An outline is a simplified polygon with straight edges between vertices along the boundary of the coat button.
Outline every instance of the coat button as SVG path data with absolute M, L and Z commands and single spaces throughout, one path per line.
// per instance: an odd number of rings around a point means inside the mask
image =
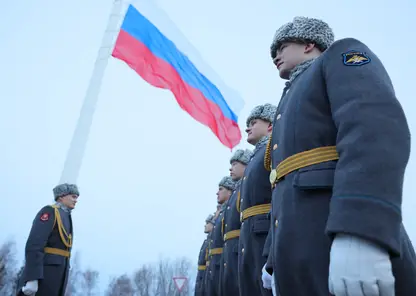
M 242 253 L 244 253 L 244 248 L 242 248 Z
M 278 220 L 276 218 L 275 222 L 275 226 L 277 229 L 278 225 Z
M 281 118 L 281 114 L 278 114 L 276 118 L 276 120 L 279 120 Z
M 224 267 L 226 267 L 226 263 L 224 263 Z
M 276 150 L 278 146 L 279 145 L 275 144 L 274 143 L 273 150 Z

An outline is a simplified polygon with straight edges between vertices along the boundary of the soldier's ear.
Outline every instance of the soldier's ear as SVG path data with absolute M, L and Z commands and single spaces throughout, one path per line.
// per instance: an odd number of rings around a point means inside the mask
M 268 132 L 272 132 L 272 127 L 273 129 L 272 123 L 269 123 L 268 128 L 267 127 Z
M 304 48 L 304 53 L 309 53 L 315 48 L 315 44 L 313 43 L 307 43 Z

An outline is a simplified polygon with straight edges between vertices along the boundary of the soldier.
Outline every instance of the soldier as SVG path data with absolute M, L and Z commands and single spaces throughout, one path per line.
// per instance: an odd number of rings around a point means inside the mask
M 204 296 L 205 294 L 204 277 L 205 279 L 206 264 L 208 256 L 208 243 L 209 235 L 211 232 L 213 228 L 214 222 L 214 215 L 210 214 L 205 221 L 205 227 L 203 232 L 207 234 L 207 238 L 204 241 L 201 247 L 198 260 L 198 270 L 195 287 L 195 296 Z
M 269 104 L 257 106 L 253 109 L 246 122 L 247 126 L 247 142 L 255 146 L 252 156 L 244 174 L 240 188 L 241 231 L 239 242 L 239 284 L 241 296 L 250 295 L 272 295 L 271 291 L 263 287 L 262 282 L 262 270 L 267 258 L 263 257 L 263 250 L 270 225 L 271 195 L 271 188 L 269 180 L 270 164 L 264 161 L 270 158 L 266 154 L 266 146 L 272 127 L 273 118 L 276 111 L 276 106 Z
M 252 151 L 239 149 L 235 151 L 234 155 L 230 158 L 230 175 L 233 180 L 236 181 L 235 189 L 227 203 L 227 204 L 223 219 L 224 229 L 223 233 L 224 241 L 223 254 L 220 269 L 220 296 L 239 295 L 238 276 L 238 244 L 240 232 L 240 219 L 239 202 L 239 187 L 246 167 L 252 155 Z
M 25 264 L 23 272 L 20 278 L 17 291 L 19 295 L 54 296 L 63 296 L 66 288 L 70 263 L 70 254 L 72 246 L 73 236 L 73 232 L 71 212 L 75 207 L 79 194 L 77 186 L 72 184 L 60 184 L 53 189 L 55 204 L 51 206 L 45 206 L 39 211 L 34 220 L 32 226 L 26 245 L 25 252 Z
M 207 252 L 208 250 L 206 261 L 206 270 L 204 276 L 204 295 L 208 295 L 209 291 L 209 286 L 211 282 L 211 278 L 210 276 L 212 273 L 209 258 L 210 260 L 209 251 L 213 241 L 212 239 L 213 231 L 211 231 L 207 236 Z M 215 226 L 215 221 L 217 218 L 220 212 L 222 205 L 218 203 L 217 204 L 216 213 L 215 211 L 213 219 L 213 223 Z
M 288 80 L 274 120 L 271 147 L 273 169 L 270 175 L 270 180 L 273 186 L 272 245 L 267 267 L 270 274 L 274 270 L 275 286 L 280 295 L 317 296 L 332 294 L 339 295 L 405 296 L 416 295 L 416 255 L 403 225 L 401 212 L 403 179 L 410 152 L 410 133 L 403 109 L 396 97 L 392 83 L 381 61 L 365 44 L 351 37 L 334 42 L 333 30 L 322 20 L 303 17 L 298 17 L 278 29 L 271 46 L 271 56 L 282 79 Z
M 212 238 L 209 247 L 209 264 L 208 275 L 207 296 L 215 296 L 219 295 L 219 288 L 220 282 L 219 278 L 221 258 L 223 250 L 223 246 L 224 242 L 222 234 L 223 232 L 223 213 L 227 202 L 235 188 L 235 183 L 230 176 L 226 176 L 221 180 L 219 184 L 219 188 L 217 194 L 217 200 L 221 207 L 215 222 L 212 233 Z

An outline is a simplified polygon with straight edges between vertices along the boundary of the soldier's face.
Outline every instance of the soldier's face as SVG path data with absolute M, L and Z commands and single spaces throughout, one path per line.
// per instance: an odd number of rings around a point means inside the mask
M 269 135 L 272 129 L 272 127 L 270 123 L 266 121 L 259 119 L 253 119 L 250 123 L 248 127 L 246 128 L 247 136 L 247 142 L 251 144 L 251 145 L 255 145 L 265 136 Z
M 246 166 L 240 162 L 238 161 L 233 161 L 230 168 L 230 175 L 233 180 L 236 181 L 242 178 L 244 174 L 245 168 Z
M 206 223 L 205 225 L 204 232 L 207 233 L 211 232 L 213 227 L 213 224 L 211 223 Z
M 228 200 L 231 195 L 231 191 L 222 186 L 220 186 L 218 191 L 217 194 L 217 201 L 219 204 L 223 204 L 224 202 Z
M 67 195 L 60 198 L 60 202 L 67 207 L 71 209 L 75 208 L 75 206 L 77 202 L 78 196 L 76 195 Z
M 273 61 L 277 68 L 279 72 L 279 76 L 283 79 L 289 79 L 290 73 L 295 67 L 295 66 L 308 59 L 307 54 L 314 48 L 314 44 L 302 44 L 291 42 L 287 42 L 282 44 L 276 52 L 276 57 Z

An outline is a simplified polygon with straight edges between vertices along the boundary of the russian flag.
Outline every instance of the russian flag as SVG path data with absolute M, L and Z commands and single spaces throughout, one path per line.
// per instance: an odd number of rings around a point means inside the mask
M 241 135 L 238 123 L 238 115 L 245 103 L 238 94 L 226 85 L 202 59 L 197 52 L 170 20 L 168 16 L 150 0 L 136 0 L 129 4 L 116 41 L 112 56 L 125 62 L 147 82 L 156 87 L 170 90 L 173 94 L 181 108 L 191 115 L 197 121 L 209 127 L 222 143 L 229 148 L 235 147 L 241 141 Z

